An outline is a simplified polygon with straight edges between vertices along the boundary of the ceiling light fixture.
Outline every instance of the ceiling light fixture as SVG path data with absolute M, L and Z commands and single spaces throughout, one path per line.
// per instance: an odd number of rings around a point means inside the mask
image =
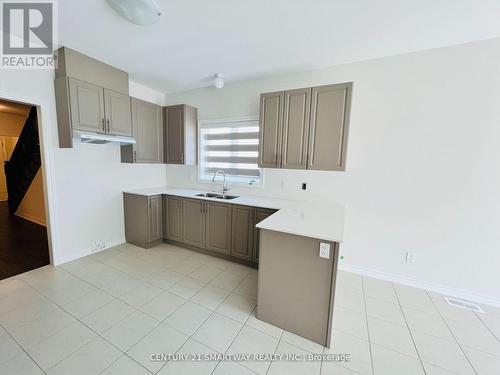
M 107 0 L 108 4 L 121 16 L 132 23 L 144 26 L 156 23 L 159 19 L 162 13 L 159 7 L 154 0 Z
M 219 89 L 223 88 L 225 83 L 223 77 L 221 76 L 223 75 L 219 73 L 215 75 L 214 80 L 214 86 L 218 89 Z

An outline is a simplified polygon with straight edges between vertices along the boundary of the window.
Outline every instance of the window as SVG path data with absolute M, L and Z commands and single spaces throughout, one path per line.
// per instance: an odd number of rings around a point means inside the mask
M 251 185 L 260 184 L 261 176 L 261 172 L 258 166 L 259 128 L 259 123 L 257 119 L 250 119 L 221 120 L 207 121 L 200 121 L 199 126 L 199 151 L 200 155 L 199 176 L 200 180 L 212 180 L 215 172 L 222 169 L 226 174 L 226 181 L 249 184 Z

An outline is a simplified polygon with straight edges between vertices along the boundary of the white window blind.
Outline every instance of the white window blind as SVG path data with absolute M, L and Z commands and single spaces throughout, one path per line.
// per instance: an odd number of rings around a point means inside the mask
M 258 166 L 259 128 L 259 124 L 258 120 L 242 120 L 224 120 L 200 122 L 200 138 L 200 161 L 199 178 L 203 180 L 211 180 L 215 172 L 222 169 L 226 174 L 226 181 L 254 184 L 260 184 L 260 170 Z M 218 176 L 218 181 L 222 178 Z

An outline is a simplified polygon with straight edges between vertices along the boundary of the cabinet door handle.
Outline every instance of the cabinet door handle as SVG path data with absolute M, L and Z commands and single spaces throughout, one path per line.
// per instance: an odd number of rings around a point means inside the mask
M 102 123 L 103 131 L 106 132 L 105 121 L 104 117 L 103 119 L 102 117 Z
M 135 163 L 137 160 L 137 151 L 133 151 L 133 157 Z
M 108 117 L 107 122 L 107 131 L 109 134 L 110 130 L 110 121 Z

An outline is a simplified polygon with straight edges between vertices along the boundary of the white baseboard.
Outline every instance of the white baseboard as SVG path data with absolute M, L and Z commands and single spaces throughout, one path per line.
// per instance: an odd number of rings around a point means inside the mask
M 483 295 L 467 290 L 451 287 L 444 285 L 416 279 L 399 275 L 376 270 L 359 266 L 344 264 L 339 264 L 339 269 L 361 275 L 383 280 L 401 284 L 434 292 L 445 295 L 464 299 L 468 301 L 480 303 L 493 306 L 500 307 L 500 300 L 493 297 Z
M 110 241 L 106 241 L 106 247 L 103 249 L 96 251 L 91 251 L 83 253 L 75 254 L 73 254 L 69 256 L 65 256 L 60 258 L 55 261 L 53 265 L 56 266 L 69 262 L 79 259 L 86 256 L 95 254 L 99 252 L 107 250 L 115 246 L 125 243 L 125 239 L 118 239 Z
M 24 213 L 16 211 L 15 216 L 17 216 L 29 221 L 30 221 L 43 226 L 47 226 L 46 225 L 45 221 L 41 220 L 40 219 Z

